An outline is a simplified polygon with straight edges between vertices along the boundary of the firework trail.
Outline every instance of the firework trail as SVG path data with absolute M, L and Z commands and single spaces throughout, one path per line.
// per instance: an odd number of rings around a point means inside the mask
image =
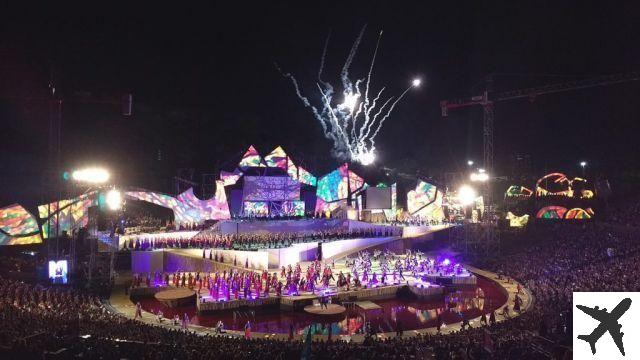
M 327 37 L 322 52 L 316 85 L 320 94 L 321 105 L 314 105 L 307 97 L 302 94 L 298 81 L 291 73 L 283 72 L 276 63 L 276 67 L 284 77 L 291 80 L 296 94 L 305 106 L 309 108 L 322 127 L 325 137 L 333 142 L 332 156 L 343 161 L 354 161 L 367 165 L 373 162 L 375 158 L 375 139 L 384 123 L 390 116 L 397 104 L 408 92 L 413 87 L 419 86 L 420 82 L 417 78 L 398 98 L 393 96 L 383 99 L 383 94 L 385 87 L 380 88 L 373 99 L 370 98 L 371 83 L 374 66 L 383 32 L 380 31 L 366 77 L 362 79 L 351 80 L 349 72 L 363 38 L 366 28 L 366 24 L 358 34 L 348 54 L 340 73 L 340 81 L 342 86 L 341 99 L 337 98 L 334 86 L 330 83 L 322 79 L 331 32 Z

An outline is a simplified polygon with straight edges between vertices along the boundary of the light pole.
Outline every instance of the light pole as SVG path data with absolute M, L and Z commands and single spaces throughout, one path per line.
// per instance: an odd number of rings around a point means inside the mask
M 582 161 L 581 160 L 580 165 L 582 169 L 582 176 L 584 179 L 585 175 L 585 169 L 587 165 L 587 162 L 586 161 Z
M 89 167 L 82 169 L 78 169 L 71 172 L 71 178 L 77 185 L 96 185 L 98 186 L 106 184 L 109 180 L 111 176 L 110 172 L 104 168 L 96 167 Z M 76 256 L 77 258 L 76 249 L 77 235 L 72 235 L 70 246 L 71 269 L 75 270 Z M 95 243 L 89 238 L 91 252 L 90 252 L 89 275 L 89 281 L 91 281 L 92 273 L 92 269 L 95 259 Z M 88 217 L 91 217 L 88 213 Z

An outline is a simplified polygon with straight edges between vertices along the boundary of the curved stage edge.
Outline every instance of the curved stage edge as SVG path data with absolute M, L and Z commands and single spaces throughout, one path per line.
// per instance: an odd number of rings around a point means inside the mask
M 507 303 L 511 308 L 517 293 L 518 282 L 514 280 L 499 279 L 496 273 L 476 268 L 468 265 L 464 265 L 469 271 L 477 276 L 483 277 L 495 283 L 507 296 L 507 302 L 496 309 L 496 321 L 501 322 L 509 319 L 500 314 Z M 123 286 L 116 286 L 112 292 L 109 303 L 114 310 L 127 318 L 134 319 L 135 315 L 135 306 L 125 294 Z M 138 320 L 151 325 L 162 326 L 173 329 L 180 329 L 180 326 L 172 326 L 166 319 L 161 325 L 157 322 L 154 314 L 143 310 L 143 317 Z M 522 313 L 529 311 L 533 305 L 534 298 L 526 288 L 522 287 L 520 295 L 522 302 Z M 434 327 L 405 331 L 402 338 L 409 338 L 420 335 L 436 334 L 438 330 Z M 289 334 L 271 333 L 262 333 L 254 332 L 251 337 L 289 341 Z M 213 328 L 194 325 L 188 325 L 188 330 L 204 335 L 217 335 Z M 364 341 L 364 335 L 360 334 L 353 335 L 337 335 L 332 338 L 348 341 L 360 342 Z M 460 323 L 454 323 L 441 328 L 441 333 L 445 334 L 460 331 Z M 224 336 L 231 336 L 244 337 L 244 331 L 225 330 Z M 397 337 L 394 332 L 379 333 L 377 337 L 381 339 Z M 326 341 L 329 337 L 325 335 L 314 335 L 312 340 Z M 479 324 L 480 316 L 469 320 L 473 327 Z M 296 335 L 293 340 L 303 341 L 303 335 Z M 520 316 L 512 311 L 512 318 Z

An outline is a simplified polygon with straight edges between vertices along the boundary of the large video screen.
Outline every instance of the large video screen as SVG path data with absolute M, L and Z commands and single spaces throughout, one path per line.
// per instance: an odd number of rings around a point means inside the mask
M 300 183 L 287 176 L 244 176 L 243 201 L 291 201 L 300 199 Z
M 53 260 L 48 262 L 48 275 L 51 282 L 55 284 L 67 284 L 68 280 L 68 264 L 67 260 L 52 261 Z
M 282 203 L 281 211 L 281 215 L 286 216 L 304 216 L 305 212 L 305 201 L 286 201 Z
M 250 202 L 244 202 L 244 215 L 246 216 L 265 217 L 269 215 L 269 207 L 267 202 L 254 201 L 254 202 L 248 201 Z
M 391 209 L 392 202 L 391 199 L 391 187 L 368 187 L 365 191 L 365 209 L 370 210 Z

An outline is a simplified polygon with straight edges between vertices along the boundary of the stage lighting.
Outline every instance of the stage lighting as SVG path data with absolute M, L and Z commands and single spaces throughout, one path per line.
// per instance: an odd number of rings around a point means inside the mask
M 468 167 L 469 166 L 473 166 L 474 162 L 475 161 L 469 160 L 467 162 Z
M 581 161 L 580 164 L 580 166 L 584 168 L 587 164 L 587 162 L 585 161 Z
M 79 182 L 98 184 L 104 183 L 108 181 L 110 177 L 109 171 L 101 168 L 87 168 L 85 169 L 77 170 L 73 171 L 72 176 L 73 180 Z
M 473 181 L 485 182 L 489 180 L 489 175 L 485 172 L 481 172 L 479 173 L 471 173 L 470 176 L 470 180 Z
M 458 193 L 458 201 L 464 206 L 470 205 L 471 204 L 475 201 L 476 197 L 477 197 L 476 192 L 474 189 L 467 185 L 464 185 L 459 188 Z
M 421 84 L 421 79 L 415 78 L 417 79 L 412 80 L 412 86 L 415 87 L 419 87 Z
M 120 191 L 115 189 L 112 189 L 107 192 L 106 196 L 105 201 L 109 209 L 113 211 L 118 210 L 122 207 L 122 195 Z

